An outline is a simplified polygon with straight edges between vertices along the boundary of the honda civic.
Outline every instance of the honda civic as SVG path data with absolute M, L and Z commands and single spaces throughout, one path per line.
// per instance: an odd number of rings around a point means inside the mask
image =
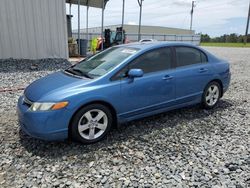
M 201 104 L 205 109 L 210 109 L 216 106 L 219 100 L 227 90 L 229 86 L 231 76 L 229 63 L 216 57 L 202 48 L 190 44 L 169 42 L 138 42 L 112 47 L 62 71 L 56 72 L 35 81 L 26 88 L 22 96 L 19 98 L 17 110 L 21 129 L 30 136 L 40 139 L 52 141 L 59 140 L 64 140 L 70 138 L 85 144 L 93 143 L 99 141 L 105 137 L 112 127 L 127 122 L 171 110 L 197 104 Z

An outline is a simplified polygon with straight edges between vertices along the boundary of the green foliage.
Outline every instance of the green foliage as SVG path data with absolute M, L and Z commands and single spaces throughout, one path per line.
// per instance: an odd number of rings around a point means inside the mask
M 207 34 L 201 34 L 201 42 L 210 42 L 211 40 L 210 36 Z
M 231 33 L 233 34 L 225 34 L 219 37 L 212 38 L 207 34 L 201 34 L 201 40 L 202 44 L 203 42 L 208 43 L 206 42 L 221 43 L 243 43 L 244 41 L 244 37 L 246 36 L 242 35 L 239 35 L 235 33 Z M 249 43 L 250 41 L 250 33 L 248 36 L 247 42 Z
M 75 39 L 73 38 L 69 38 L 68 41 L 69 44 L 76 44 L 77 43 Z

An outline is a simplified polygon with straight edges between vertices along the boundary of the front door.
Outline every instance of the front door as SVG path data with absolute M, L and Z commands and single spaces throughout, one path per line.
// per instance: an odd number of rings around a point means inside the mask
M 121 80 L 121 93 L 122 107 L 123 111 L 121 116 L 126 117 L 136 116 L 140 114 L 149 112 L 170 106 L 175 102 L 175 82 L 173 66 L 173 58 L 172 48 L 164 48 L 156 49 L 145 53 L 134 60 L 121 72 L 126 72 L 131 69 L 142 69 L 144 73 L 143 77 L 131 79 L 126 77 Z

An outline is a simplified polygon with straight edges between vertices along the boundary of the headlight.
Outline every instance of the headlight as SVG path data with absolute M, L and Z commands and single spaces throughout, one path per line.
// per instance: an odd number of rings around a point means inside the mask
M 68 102 L 51 103 L 43 103 L 35 102 L 31 105 L 30 110 L 33 111 L 41 111 L 56 110 L 61 109 L 67 106 L 68 104 Z

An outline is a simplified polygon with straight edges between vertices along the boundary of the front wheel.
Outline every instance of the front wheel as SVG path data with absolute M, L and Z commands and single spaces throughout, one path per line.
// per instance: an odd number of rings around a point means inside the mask
M 88 144 L 97 142 L 104 138 L 110 130 L 112 123 L 113 119 L 112 114 L 109 109 L 105 106 L 100 104 L 92 104 L 82 108 L 82 109 L 77 112 L 73 118 L 71 125 L 71 128 L 72 138 L 85 144 Z
M 205 89 L 203 93 L 202 100 L 202 104 L 205 109 L 210 109 L 214 107 L 218 102 L 220 98 L 221 94 L 222 90 L 221 92 L 221 87 L 219 83 L 214 81 L 210 83 L 209 83 Z

